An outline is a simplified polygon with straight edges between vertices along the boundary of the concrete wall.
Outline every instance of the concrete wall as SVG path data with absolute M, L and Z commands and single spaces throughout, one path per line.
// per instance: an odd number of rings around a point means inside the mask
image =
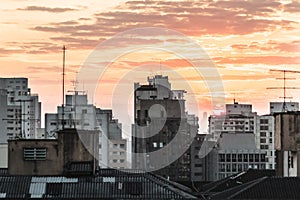
M 99 146 L 98 140 L 99 136 L 97 131 L 80 131 L 73 129 L 66 129 L 66 130 L 58 132 L 58 139 L 49 139 L 47 140 L 43 139 L 9 140 L 8 145 L 8 162 L 9 174 L 14 175 L 62 175 L 64 171 L 64 167 L 71 162 L 84 162 L 86 161 L 94 163 L 94 169 L 98 168 Z M 46 148 L 46 160 L 24 160 L 24 148 Z
M 9 174 L 14 175 L 57 175 L 63 173 L 63 160 L 61 152 L 59 151 L 58 144 L 57 140 L 32 140 L 29 139 L 25 140 L 8 140 L 8 164 L 9 168 L 8 170 Z M 46 148 L 47 153 L 46 154 L 46 160 L 40 161 L 28 161 L 24 160 L 23 153 L 23 148 Z

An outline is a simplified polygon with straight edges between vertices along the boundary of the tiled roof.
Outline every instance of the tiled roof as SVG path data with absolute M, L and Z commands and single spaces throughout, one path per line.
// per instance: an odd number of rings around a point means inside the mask
M 121 171 L 110 169 L 101 169 L 98 176 L 73 176 L 69 177 L 63 176 L 20 176 L 0 175 L 0 198 L 12 199 L 35 198 L 58 199 L 66 198 L 69 199 L 176 199 L 180 198 L 185 199 L 191 199 L 196 198 L 192 193 L 180 186 L 167 181 L 167 180 L 149 173 L 137 173 L 138 171 L 129 170 L 125 171 Z

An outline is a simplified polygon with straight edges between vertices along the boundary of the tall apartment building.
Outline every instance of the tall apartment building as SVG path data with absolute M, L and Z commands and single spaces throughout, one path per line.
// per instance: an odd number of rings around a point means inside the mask
M 58 131 L 64 128 L 75 128 L 78 130 L 100 130 L 99 139 L 99 161 L 100 167 L 105 168 L 127 168 L 128 165 L 126 153 L 126 144 L 127 140 L 122 138 L 122 132 L 121 125 L 117 120 L 112 118 L 112 110 L 105 110 L 98 108 L 92 104 L 88 104 L 87 95 L 85 94 L 80 94 L 77 92 L 71 95 L 66 95 L 66 103 L 64 107 L 60 106 L 57 107 L 57 113 L 47 113 L 45 116 L 45 132 L 46 138 L 55 138 Z
M 149 170 L 175 181 L 183 181 L 200 180 L 203 175 L 202 171 L 203 169 L 201 163 L 196 163 L 199 157 L 191 154 L 200 152 L 194 150 L 192 146 L 186 146 L 189 142 L 187 141 L 193 141 L 198 132 L 198 117 L 189 114 L 185 112 L 185 107 L 184 90 L 172 90 L 171 85 L 168 80 L 168 76 L 156 75 L 148 79 L 148 85 L 141 85 L 135 82 L 134 89 L 134 116 L 135 124 L 133 125 L 132 140 L 132 152 L 133 150 L 132 162 L 133 168 Z M 157 152 L 163 152 L 160 157 L 155 156 Z M 181 140 L 176 141 L 176 136 L 181 137 Z M 177 158 L 175 154 L 182 151 Z M 199 145 L 196 141 L 192 145 Z
M 41 127 L 41 104 L 39 101 L 38 95 L 34 94 L 31 94 L 31 90 L 28 86 L 28 78 L 0 78 L 0 97 L 1 101 L 0 128 L 1 132 L 0 141 L 2 143 L 7 143 L 7 139 L 20 138 L 37 138 L 37 129 Z

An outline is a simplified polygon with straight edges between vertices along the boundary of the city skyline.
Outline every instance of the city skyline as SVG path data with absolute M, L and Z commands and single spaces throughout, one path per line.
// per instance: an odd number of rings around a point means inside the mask
M 282 74 L 268 71 L 272 69 L 298 70 L 300 64 L 299 53 L 300 45 L 299 2 L 295 1 L 255 1 L 249 2 L 237 1 L 171 1 L 167 2 L 151 1 L 124 1 L 118 0 L 107 2 L 86 2 L 78 1 L 54 3 L 35 0 L 25 1 L 13 1 L 6 3 L 1 3 L 0 20 L 1 27 L 0 60 L 0 69 L 1 77 L 28 77 L 30 86 L 33 93 L 38 93 L 43 104 L 43 113 L 54 112 L 61 101 L 62 46 L 66 45 L 68 49 L 66 56 L 66 91 L 74 89 L 71 81 L 76 80 L 76 74 L 96 46 L 102 42 L 113 37 L 117 34 L 135 28 L 153 27 L 170 29 L 181 33 L 199 44 L 212 60 L 220 75 L 223 83 L 226 103 L 232 103 L 234 98 L 239 102 L 253 104 L 253 110 L 266 115 L 269 111 L 269 101 L 281 101 L 282 91 L 267 90 L 266 87 L 282 86 L 282 82 L 275 79 L 283 76 Z M 155 73 L 169 74 L 163 70 L 169 67 L 181 75 L 192 67 L 186 58 L 177 57 L 172 54 L 162 53 L 135 52 L 124 56 L 112 63 L 112 72 L 117 74 L 124 69 L 135 69 L 136 66 L 153 65 L 145 68 L 144 78 Z M 207 91 L 199 89 L 202 84 L 200 79 L 186 73 L 184 80 L 193 86 L 194 94 L 204 111 L 210 112 L 210 100 Z M 108 94 L 105 98 L 94 98 L 92 103 L 103 108 L 111 108 L 111 102 L 112 96 Z M 157 44 L 173 38 L 169 35 L 162 39 L 144 40 L 138 38 L 134 41 L 137 45 L 142 44 Z M 114 74 L 107 74 L 102 83 L 110 85 L 107 90 L 116 85 L 119 81 Z M 290 90 L 287 95 L 295 97 L 292 101 L 300 101 L 300 90 Z M 289 86 L 299 85 L 298 74 L 288 75 L 297 79 L 288 81 Z M 113 46 L 112 51 L 123 50 L 125 44 L 121 42 Z M 175 44 L 181 47 L 182 43 L 178 41 L 170 43 L 170 47 Z M 79 83 L 79 90 L 83 89 L 85 83 Z M 191 59 L 198 58 L 190 51 Z M 183 89 L 180 84 L 174 84 L 176 88 Z

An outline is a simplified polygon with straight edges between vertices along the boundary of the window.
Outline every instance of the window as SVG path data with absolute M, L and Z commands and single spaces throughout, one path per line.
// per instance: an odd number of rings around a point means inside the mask
M 82 112 L 82 114 L 87 114 L 87 109 L 83 109 Z
M 125 148 L 125 144 L 120 144 L 120 148 L 124 148 L 123 149 Z
M 225 162 L 225 154 L 219 154 L 219 162 Z
M 268 122 L 269 124 L 268 119 L 260 119 L 260 124 L 268 124 Z
M 269 141 L 269 143 L 272 143 L 272 138 L 270 138 Z
M 154 143 L 152 144 L 155 149 L 157 147 L 157 143 L 156 142 L 152 142 Z
M 242 162 L 242 154 L 238 154 L 238 162 Z
M 261 132 L 260 135 L 262 137 L 266 137 L 266 132 Z
M 248 154 L 244 154 L 243 157 L 244 162 L 248 162 Z M 248 168 L 243 168 L 246 169 Z
M 124 159 L 120 159 L 120 163 L 124 163 L 126 161 Z
M 268 126 L 260 126 L 260 130 L 268 130 Z
M 23 150 L 23 154 L 24 160 L 30 161 L 37 160 L 46 160 L 46 148 L 24 148 Z
M 266 138 L 261 138 L 260 141 L 260 143 L 266 143 Z
M 232 154 L 232 162 L 236 162 L 237 161 L 236 158 L 236 154 Z
M 58 124 L 55 122 L 51 122 L 50 125 L 52 126 L 56 126 Z
M 253 162 L 254 159 L 253 156 L 254 158 L 253 154 L 249 154 L 249 162 Z
M 164 147 L 163 146 L 163 142 L 160 142 L 159 145 L 160 148 Z
M 230 162 L 231 160 L 231 154 L 226 154 L 226 162 Z
M 195 167 L 202 167 L 202 164 L 195 164 Z
M 225 172 L 225 164 L 219 164 L 219 171 L 221 172 Z

